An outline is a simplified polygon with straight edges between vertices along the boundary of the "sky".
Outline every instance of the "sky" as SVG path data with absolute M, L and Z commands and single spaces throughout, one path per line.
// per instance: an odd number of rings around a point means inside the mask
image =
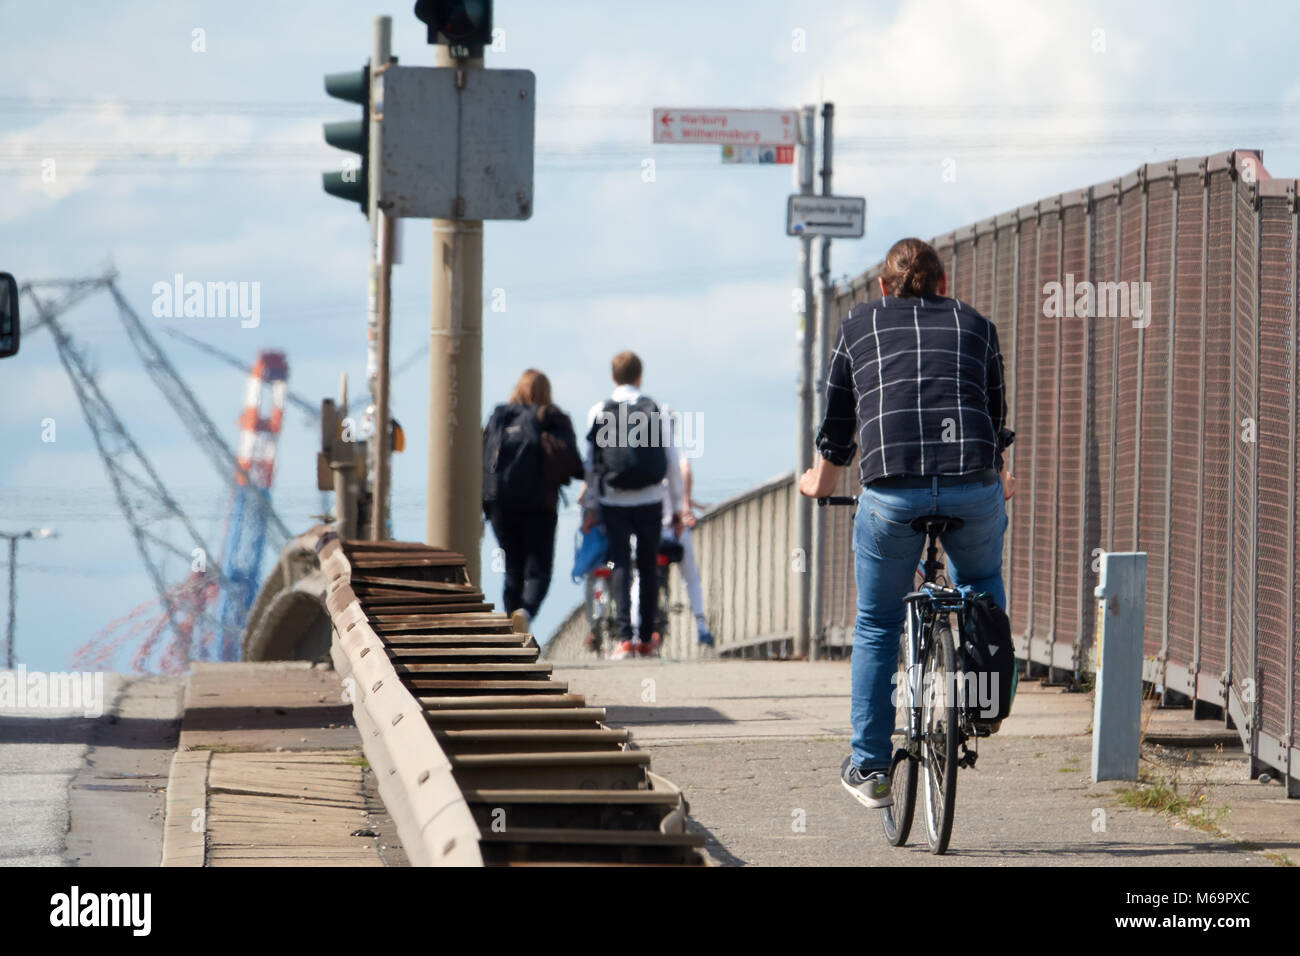
M 535 72 L 537 95 L 534 216 L 485 226 L 484 303 L 499 289 L 506 310 L 484 312 L 484 417 L 530 365 L 549 374 L 557 401 L 577 419 L 609 390 L 609 357 L 626 348 L 642 355 L 647 393 L 704 421 L 702 456 L 694 460 L 697 501 L 713 504 L 794 467 L 795 441 L 797 242 L 783 233 L 793 167 L 722 165 L 716 147 L 651 144 L 653 107 L 776 107 L 835 102 L 834 192 L 868 199 L 866 237 L 831 244 L 834 277 L 859 275 L 903 235 L 932 236 L 1055 193 L 1114 178 L 1146 163 L 1240 147 L 1259 148 L 1272 175 L 1300 175 L 1300 83 L 1293 49 L 1299 15 L 1289 2 L 1246 4 L 901 0 L 897 2 L 532 3 L 497 0 L 494 22 L 503 32 L 486 65 Z M 164 333 L 173 328 L 251 362 L 260 348 L 287 352 L 291 389 L 313 403 L 336 394 L 345 372 L 353 395 L 364 390 L 367 224 L 357 207 L 323 193 L 319 173 L 339 168 L 344 155 L 322 142 L 321 123 L 358 117 L 359 110 L 324 94 L 323 74 L 361 67 L 369 53 L 372 15 L 393 16 L 393 51 L 404 65 L 432 65 L 434 53 L 408 3 L 122 2 L 0 2 L 0 265 L 21 280 L 118 274 L 118 286 L 232 445 L 245 393 L 245 376 Z M 0 532 L 51 526 L 59 537 L 20 544 L 16 657 L 32 669 L 59 669 L 104 627 L 156 599 L 49 331 L 33 330 L 0 371 Z M 106 294 L 99 293 L 60 318 L 125 426 L 205 541 L 220 542 L 227 505 L 226 476 L 215 472 L 144 371 Z M 408 441 L 394 463 L 394 530 L 398 539 L 422 538 L 427 447 L 428 364 L 417 357 L 393 381 L 393 408 Z M 398 369 L 427 342 L 432 238 L 428 220 L 404 220 L 393 282 L 393 360 Z M 316 424 L 289 409 L 278 449 L 274 504 L 294 533 L 308 529 L 323 503 L 315 487 Z M 258 283 L 262 317 L 251 329 L 237 319 L 154 316 L 152 286 L 181 273 L 187 280 Z M 568 576 L 578 515 L 570 506 L 560 516 L 553 585 L 534 630 L 546 638 L 581 595 Z M 484 590 L 499 601 L 490 529 L 483 540 Z

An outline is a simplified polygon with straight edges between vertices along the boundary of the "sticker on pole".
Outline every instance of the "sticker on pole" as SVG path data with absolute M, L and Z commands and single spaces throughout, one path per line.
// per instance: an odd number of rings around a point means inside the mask
M 721 150 L 721 161 L 725 164 L 792 164 L 794 157 L 794 146 L 740 146 L 722 145 Z
M 793 194 L 788 197 L 786 233 L 791 236 L 821 236 L 829 238 L 860 238 L 865 234 L 866 200 L 861 197 L 839 197 Z
M 652 115 L 653 143 L 698 145 L 713 144 L 740 146 L 793 146 L 798 144 L 798 119 L 796 110 L 764 109 L 688 109 L 655 108 Z

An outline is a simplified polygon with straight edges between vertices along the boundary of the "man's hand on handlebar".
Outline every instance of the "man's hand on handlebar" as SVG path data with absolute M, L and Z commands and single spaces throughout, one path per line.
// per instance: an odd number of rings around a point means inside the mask
M 798 484 L 798 489 L 801 495 L 812 498 L 818 498 L 830 495 L 838 483 L 842 467 L 835 465 L 823 457 L 818 457 L 816 464 L 801 475 Z

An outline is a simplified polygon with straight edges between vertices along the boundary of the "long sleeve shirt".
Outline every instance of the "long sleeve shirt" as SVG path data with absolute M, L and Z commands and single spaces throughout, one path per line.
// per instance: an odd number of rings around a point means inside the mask
M 820 454 L 835 465 L 846 466 L 858 449 L 862 484 L 887 476 L 962 475 L 1002 466 L 1001 452 L 1007 441 L 1003 361 L 994 325 L 967 304 L 952 298 L 931 296 L 908 298 L 888 297 L 854 306 L 841 325 L 831 357 L 826 389 L 825 417 L 815 441 Z

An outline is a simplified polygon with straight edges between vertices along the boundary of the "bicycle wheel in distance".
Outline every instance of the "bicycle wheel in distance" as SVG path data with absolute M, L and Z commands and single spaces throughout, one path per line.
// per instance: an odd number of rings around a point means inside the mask
M 959 735 L 954 672 L 954 647 L 950 629 L 945 622 L 937 622 L 933 628 L 923 664 L 922 695 L 922 762 L 927 839 L 932 854 L 943 854 L 948 847 L 954 815 Z
M 902 733 L 895 735 L 896 750 L 891 772 L 891 789 L 894 803 L 881 811 L 882 826 L 888 842 L 895 847 L 906 843 L 913 821 L 917 786 L 917 760 L 907 752 L 911 743 L 912 709 L 915 705 L 907 678 L 908 664 L 913 654 L 905 631 L 900 640 L 898 678 L 895 688 L 895 728 Z

